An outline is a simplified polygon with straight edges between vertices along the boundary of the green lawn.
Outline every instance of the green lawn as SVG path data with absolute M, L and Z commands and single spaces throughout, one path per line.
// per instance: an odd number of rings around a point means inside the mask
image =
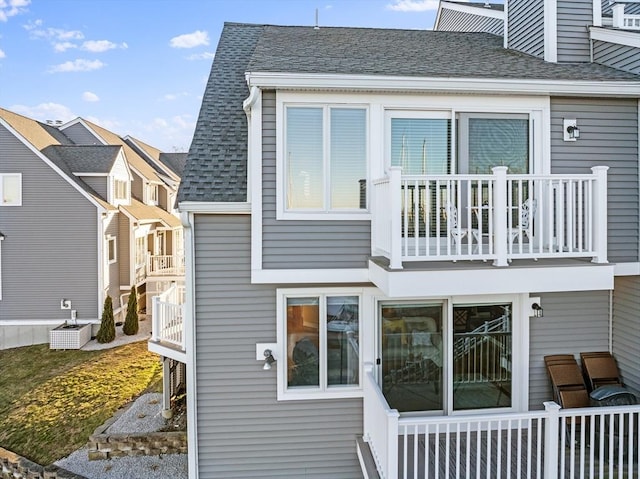
M 46 344 L 0 351 L 0 446 L 43 465 L 47 465 L 65 456 L 86 444 L 89 436 L 119 408 L 143 392 L 161 390 L 161 364 L 158 356 L 147 351 L 147 341 L 143 341 L 101 351 L 66 351 L 50 350 Z

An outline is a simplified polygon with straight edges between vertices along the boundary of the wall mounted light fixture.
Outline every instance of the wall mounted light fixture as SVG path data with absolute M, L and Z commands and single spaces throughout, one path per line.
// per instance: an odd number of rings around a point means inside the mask
M 272 354 L 272 351 L 269 349 L 265 349 L 263 353 L 265 360 L 263 368 L 265 370 L 270 370 L 272 366 L 272 364 L 276 361 Z
M 577 119 L 563 119 L 563 141 L 576 141 L 580 136 L 580 130 L 577 124 Z
M 543 309 L 540 305 L 540 304 L 536 302 L 531 305 L 531 307 L 533 311 L 533 317 L 540 318 L 544 317 L 543 316 Z

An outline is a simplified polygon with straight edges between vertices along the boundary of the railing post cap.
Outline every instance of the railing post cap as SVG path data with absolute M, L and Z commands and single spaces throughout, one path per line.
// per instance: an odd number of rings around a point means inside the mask
M 609 168 L 609 166 L 599 165 L 600 166 L 595 166 L 591 167 L 591 169 L 593 172 L 600 171 L 607 171 Z
M 553 401 L 548 401 L 543 403 L 544 406 L 546 411 L 559 411 L 561 408 L 562 407 L 555 402 Z
M 492 172 L 495 173 L 500 173 L 504 172 L 505 174 L 508 170 L 508 167 L 506 166 L 494 166 L 496 167 L 492 167 Z

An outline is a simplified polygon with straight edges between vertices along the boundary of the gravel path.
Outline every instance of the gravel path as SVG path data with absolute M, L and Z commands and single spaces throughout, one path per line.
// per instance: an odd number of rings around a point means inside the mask
M 90 479 L 188 479 L 188 467 L 187 454 L 171 454 L 155 456 L 146 456 L 126 457 L 92 461 L 88 461 L 88 449 L 85 447 L 54 463 L 58 466 Z M 114 433 L 130 433 L 151 432 L 159 430 L 165 424 L 161 416 L 161 395 L 157 393 L 150 393 L 139 397 L 106 431 Z

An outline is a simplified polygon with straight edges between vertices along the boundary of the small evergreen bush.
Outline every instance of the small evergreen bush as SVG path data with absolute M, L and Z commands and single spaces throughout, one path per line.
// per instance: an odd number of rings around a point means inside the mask
M 134 335 L 138 333 L 139 328 L 139 324 L 137 306 L 137 296 L 135 286 L 132 286 L 128 302 L 126 318 L 123 326 L 123 330 L 124 334 L 129 335 Z
M 105 299 L 100 328 L 96 336 L 96 340 L 100 343 L 107 343 L 112 342 L 115 338 L 115 327 L 113 309 L 112 298 L 108 295 Z

